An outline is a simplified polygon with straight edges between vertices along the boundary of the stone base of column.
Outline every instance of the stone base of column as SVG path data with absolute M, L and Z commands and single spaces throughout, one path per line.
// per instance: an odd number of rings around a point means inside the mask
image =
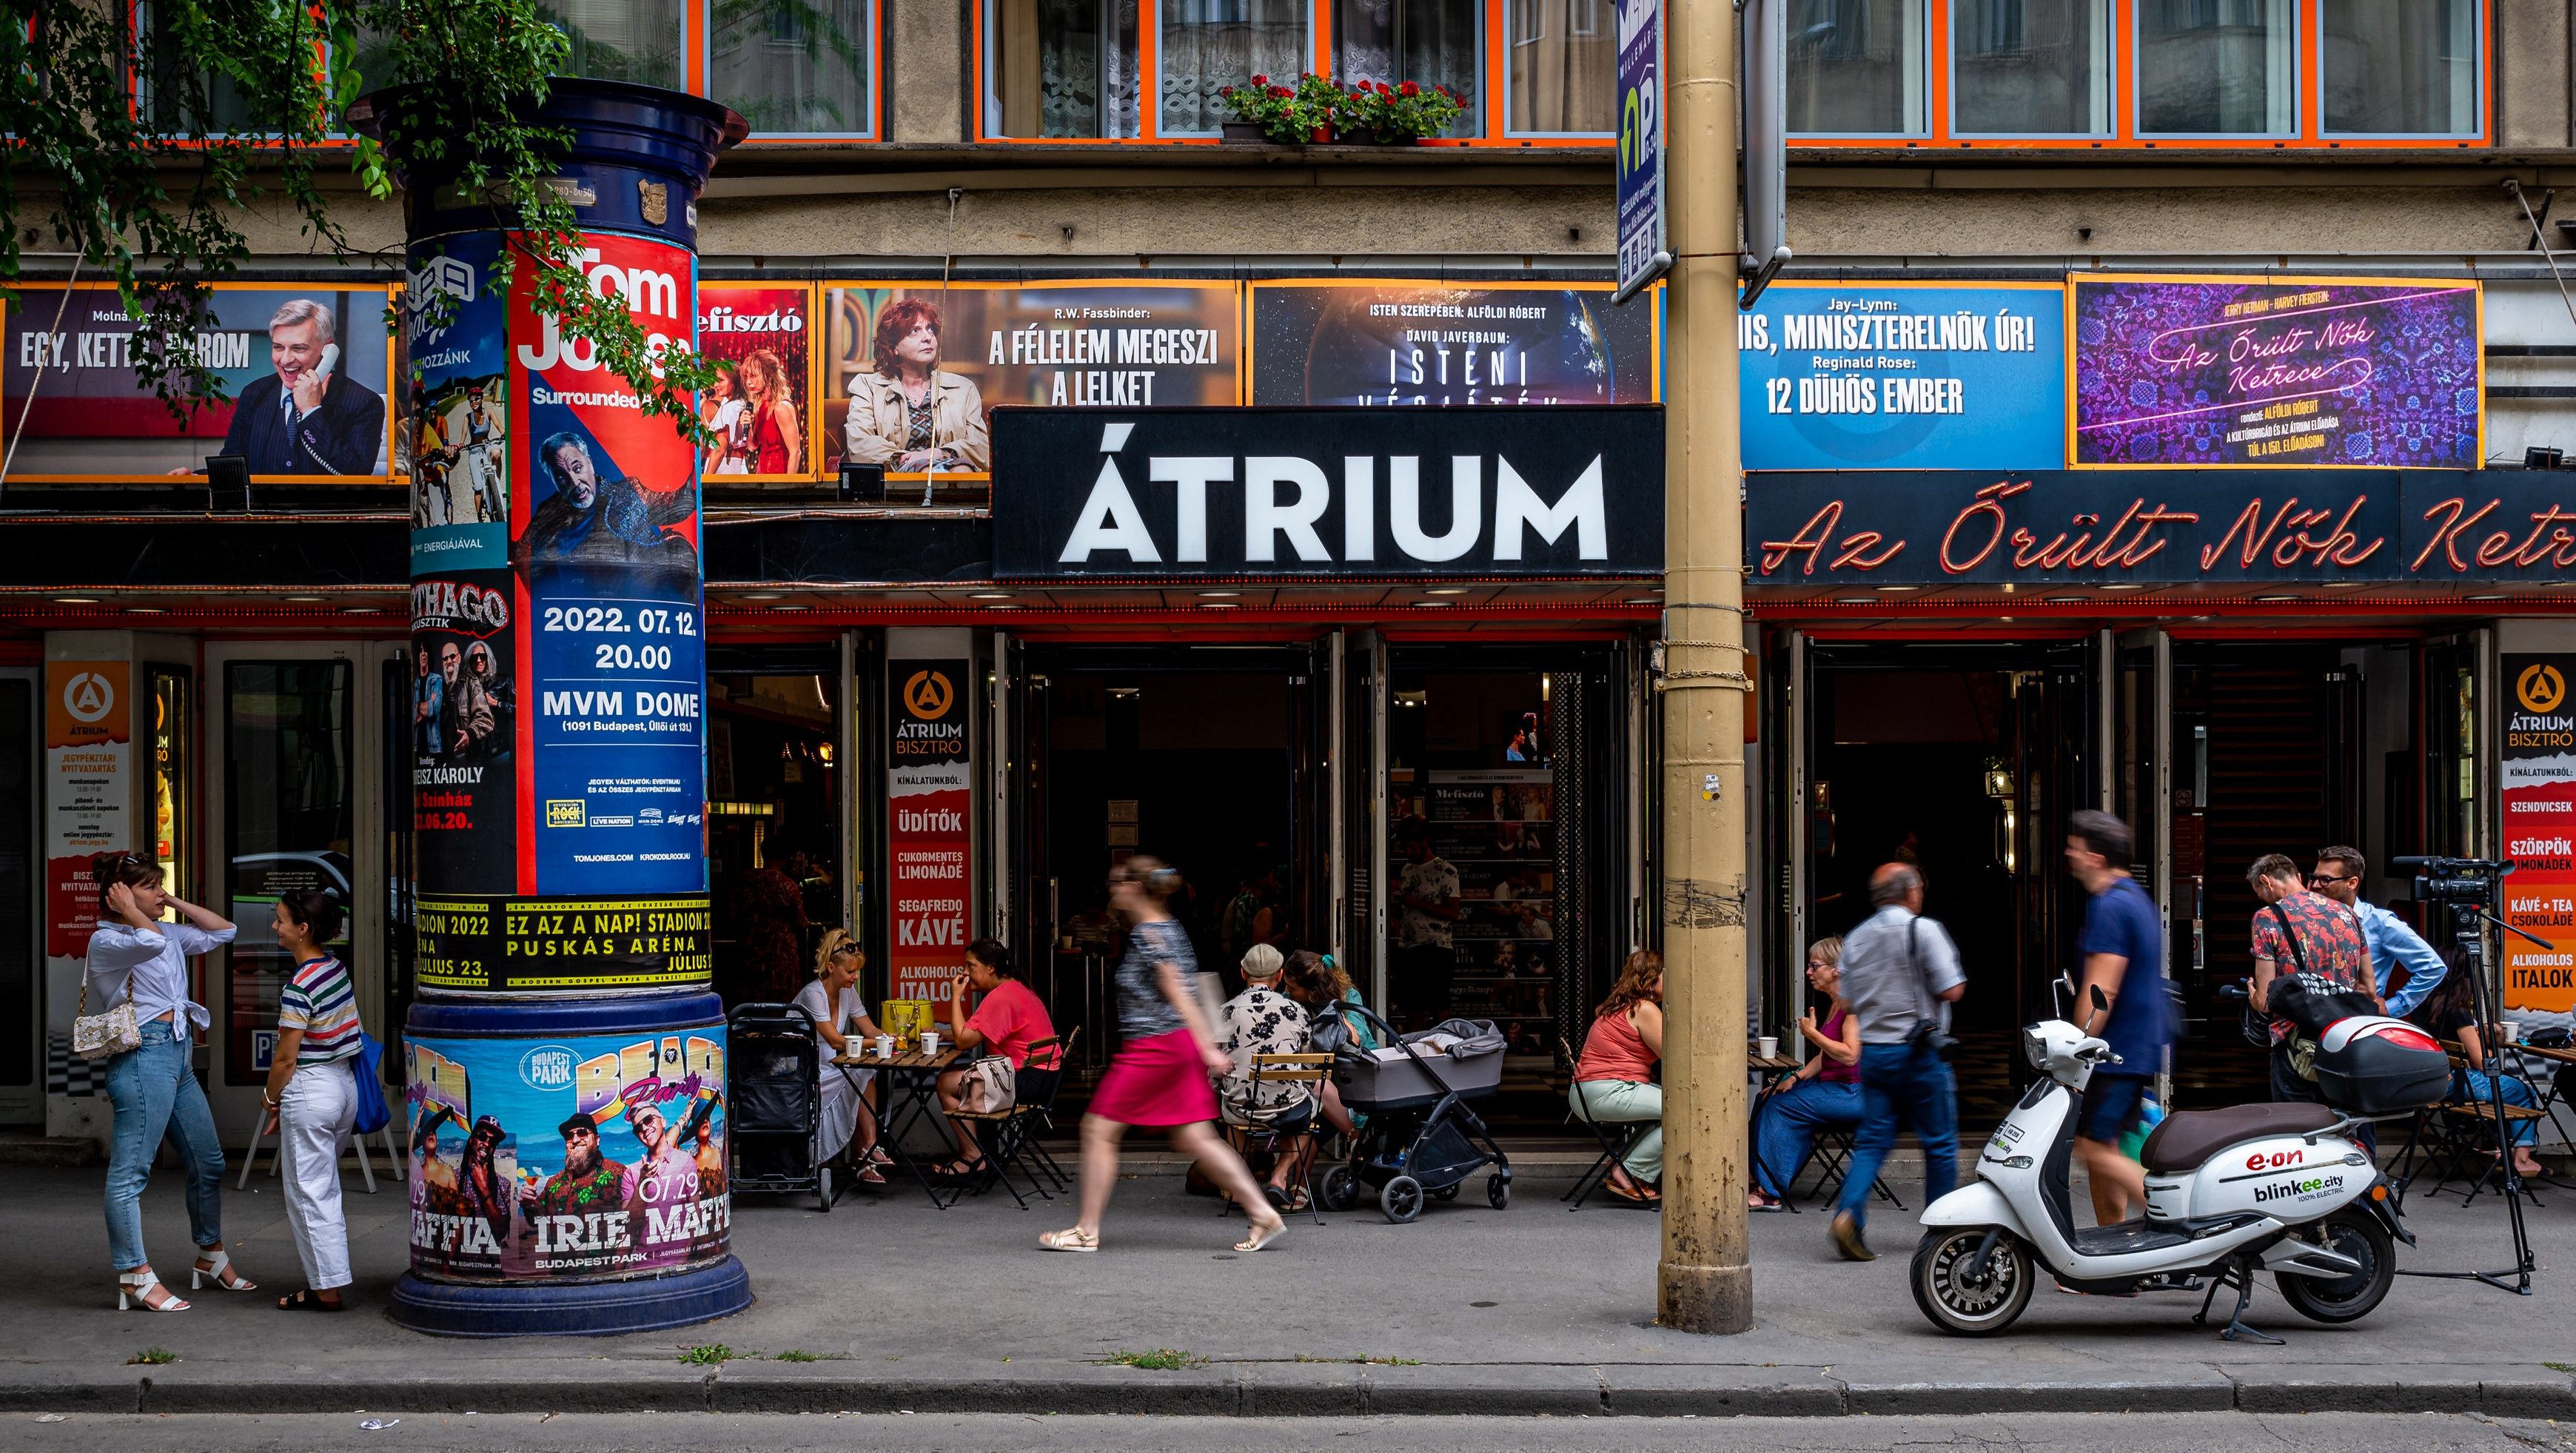
M 390 1314 L 397 1324 L 422 1333 L 462 1337 L 609 1335 L 655 1331 L 705 1322 L 747 1309 L 754 1300 L 749 1274 L 737 1259 L 729 1256 L 722 1262 L 657 1278 L 563 1285 L 440 1283 L 406 1272 L 395 1283 Z
M 1750 1265 L 1706 1266 L 1679 1264 L 1667 1261 L 1658 1266 L 1658 1325 L 1680 1331 L 1705 1334 L 1735 1334 L 1752 1328 Z

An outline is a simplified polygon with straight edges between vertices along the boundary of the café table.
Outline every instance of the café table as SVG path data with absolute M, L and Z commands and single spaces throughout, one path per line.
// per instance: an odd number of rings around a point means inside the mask
M 936 1090 L 938 1075 L 964 1058 L 955 1045 L 943 1043 L 937 1054 L 926 1054 L 917 1047 L 899 1047 L 891 1057 L 878 1054 L 873 1041 L 852 1040 L 860 1051 L 835 1058 L 833 1064 L 844 1071 L 869 1070 L 878 1072 L 887 1083 L 883 1111 L 875 1115 L 878 1132 L 877 1143 L 916 1180 L 936 1208 L 945 1209 L 957 1198 L 944 1199 L 925 1167 L 902 1143 L 906 1134 L 926 1116 L 937 1113 Z M 859 1101 L 863 1112 L 867 1109 L 864 1097 Z

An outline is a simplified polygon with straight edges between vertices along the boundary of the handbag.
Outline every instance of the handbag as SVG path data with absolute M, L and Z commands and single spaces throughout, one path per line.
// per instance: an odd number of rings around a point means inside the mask
M 140 1048 L 141 1040 L 133 1003 L 133 978 L 130 970 L 125 999 L 96 1017 L 84 1014 L 89 976 L 85 970 L 77 1000 L 72 1030 L 73 1052 L 86 1060 L 97 1060 Z
M 960 1087 L 960 1109 L 983 1114 L 994 1114 L 1014 1109 L 1016 1104 L 1015 1074 L 1009 1060 L 1000 1056 L 988 1056 L 975 1060 L 966 1067 L 964 1079 Z
M 381 1070 L 382 1047 L 372 1036 L 362 1033 L 355 1068 L 355 1115 L 352 1128 L 358 1136 L 374 1134 L 390 1122 L 390 1108 L 385 1098 Z

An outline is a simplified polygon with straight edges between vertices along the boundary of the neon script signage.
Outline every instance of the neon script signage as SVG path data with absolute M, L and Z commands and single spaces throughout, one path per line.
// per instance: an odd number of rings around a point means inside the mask
M 1964 472 L 1779 474 L 1749 492 L 1746 559 L 1756 584 L 2184 583 L 2324 580 L 2538 582 L 2576 578 L 2576 473 L 2358 470 L 2245 474 L 2187 470 L 2114 477 L 2067 470 L 2005 476 Z

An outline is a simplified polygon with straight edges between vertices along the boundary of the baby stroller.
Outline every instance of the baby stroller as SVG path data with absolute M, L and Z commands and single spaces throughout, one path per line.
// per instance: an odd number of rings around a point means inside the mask
M 737 1006 L 728 1017 L 730 1191 L 737 1193 L 815 1193 L 819 1210 L 829 1212 L 836 1198 L 828 1168 L 816 1165 L 812 1154 L 821 1101 L 816 1029 L 806 1009 L 790 1004 L 756 1003 Z
M 1467 1102 L 1490 1095 L 1498 1088 L 1507 1040 L 1490 1021 L 1450 1019 L 1427 1031 L 1404 1036 L 1363 1006 L 1344 1004 L 1326 1008 L 1315 1040 L 1336 1054 L 1331 1076 L 1346 1108 L 1368 1118 L 1353 1143 L 1350 1160 L 1327 1171 L 1319 1191 L 1323 1207 L 1336 1212 L 1354 1208 L 1364 1188 L 1375 1192 L 1382 1212 L 1399 1225 L 1419 1217 L 1427 1197 L 1453 1201 L 1469 1175 L 1490 1163 L 1494 1168 L 1485 1183 L 1487 1202 L 1497 1210 L 1508 1207 L 1512 1174 L 1507 1157 Z M 1384 1049 L 1369 1052 L 1354 1043 L 1347 1024 L 1332 1025 L 1336 1015 L 1354 1015 L 1373 1028 Z

